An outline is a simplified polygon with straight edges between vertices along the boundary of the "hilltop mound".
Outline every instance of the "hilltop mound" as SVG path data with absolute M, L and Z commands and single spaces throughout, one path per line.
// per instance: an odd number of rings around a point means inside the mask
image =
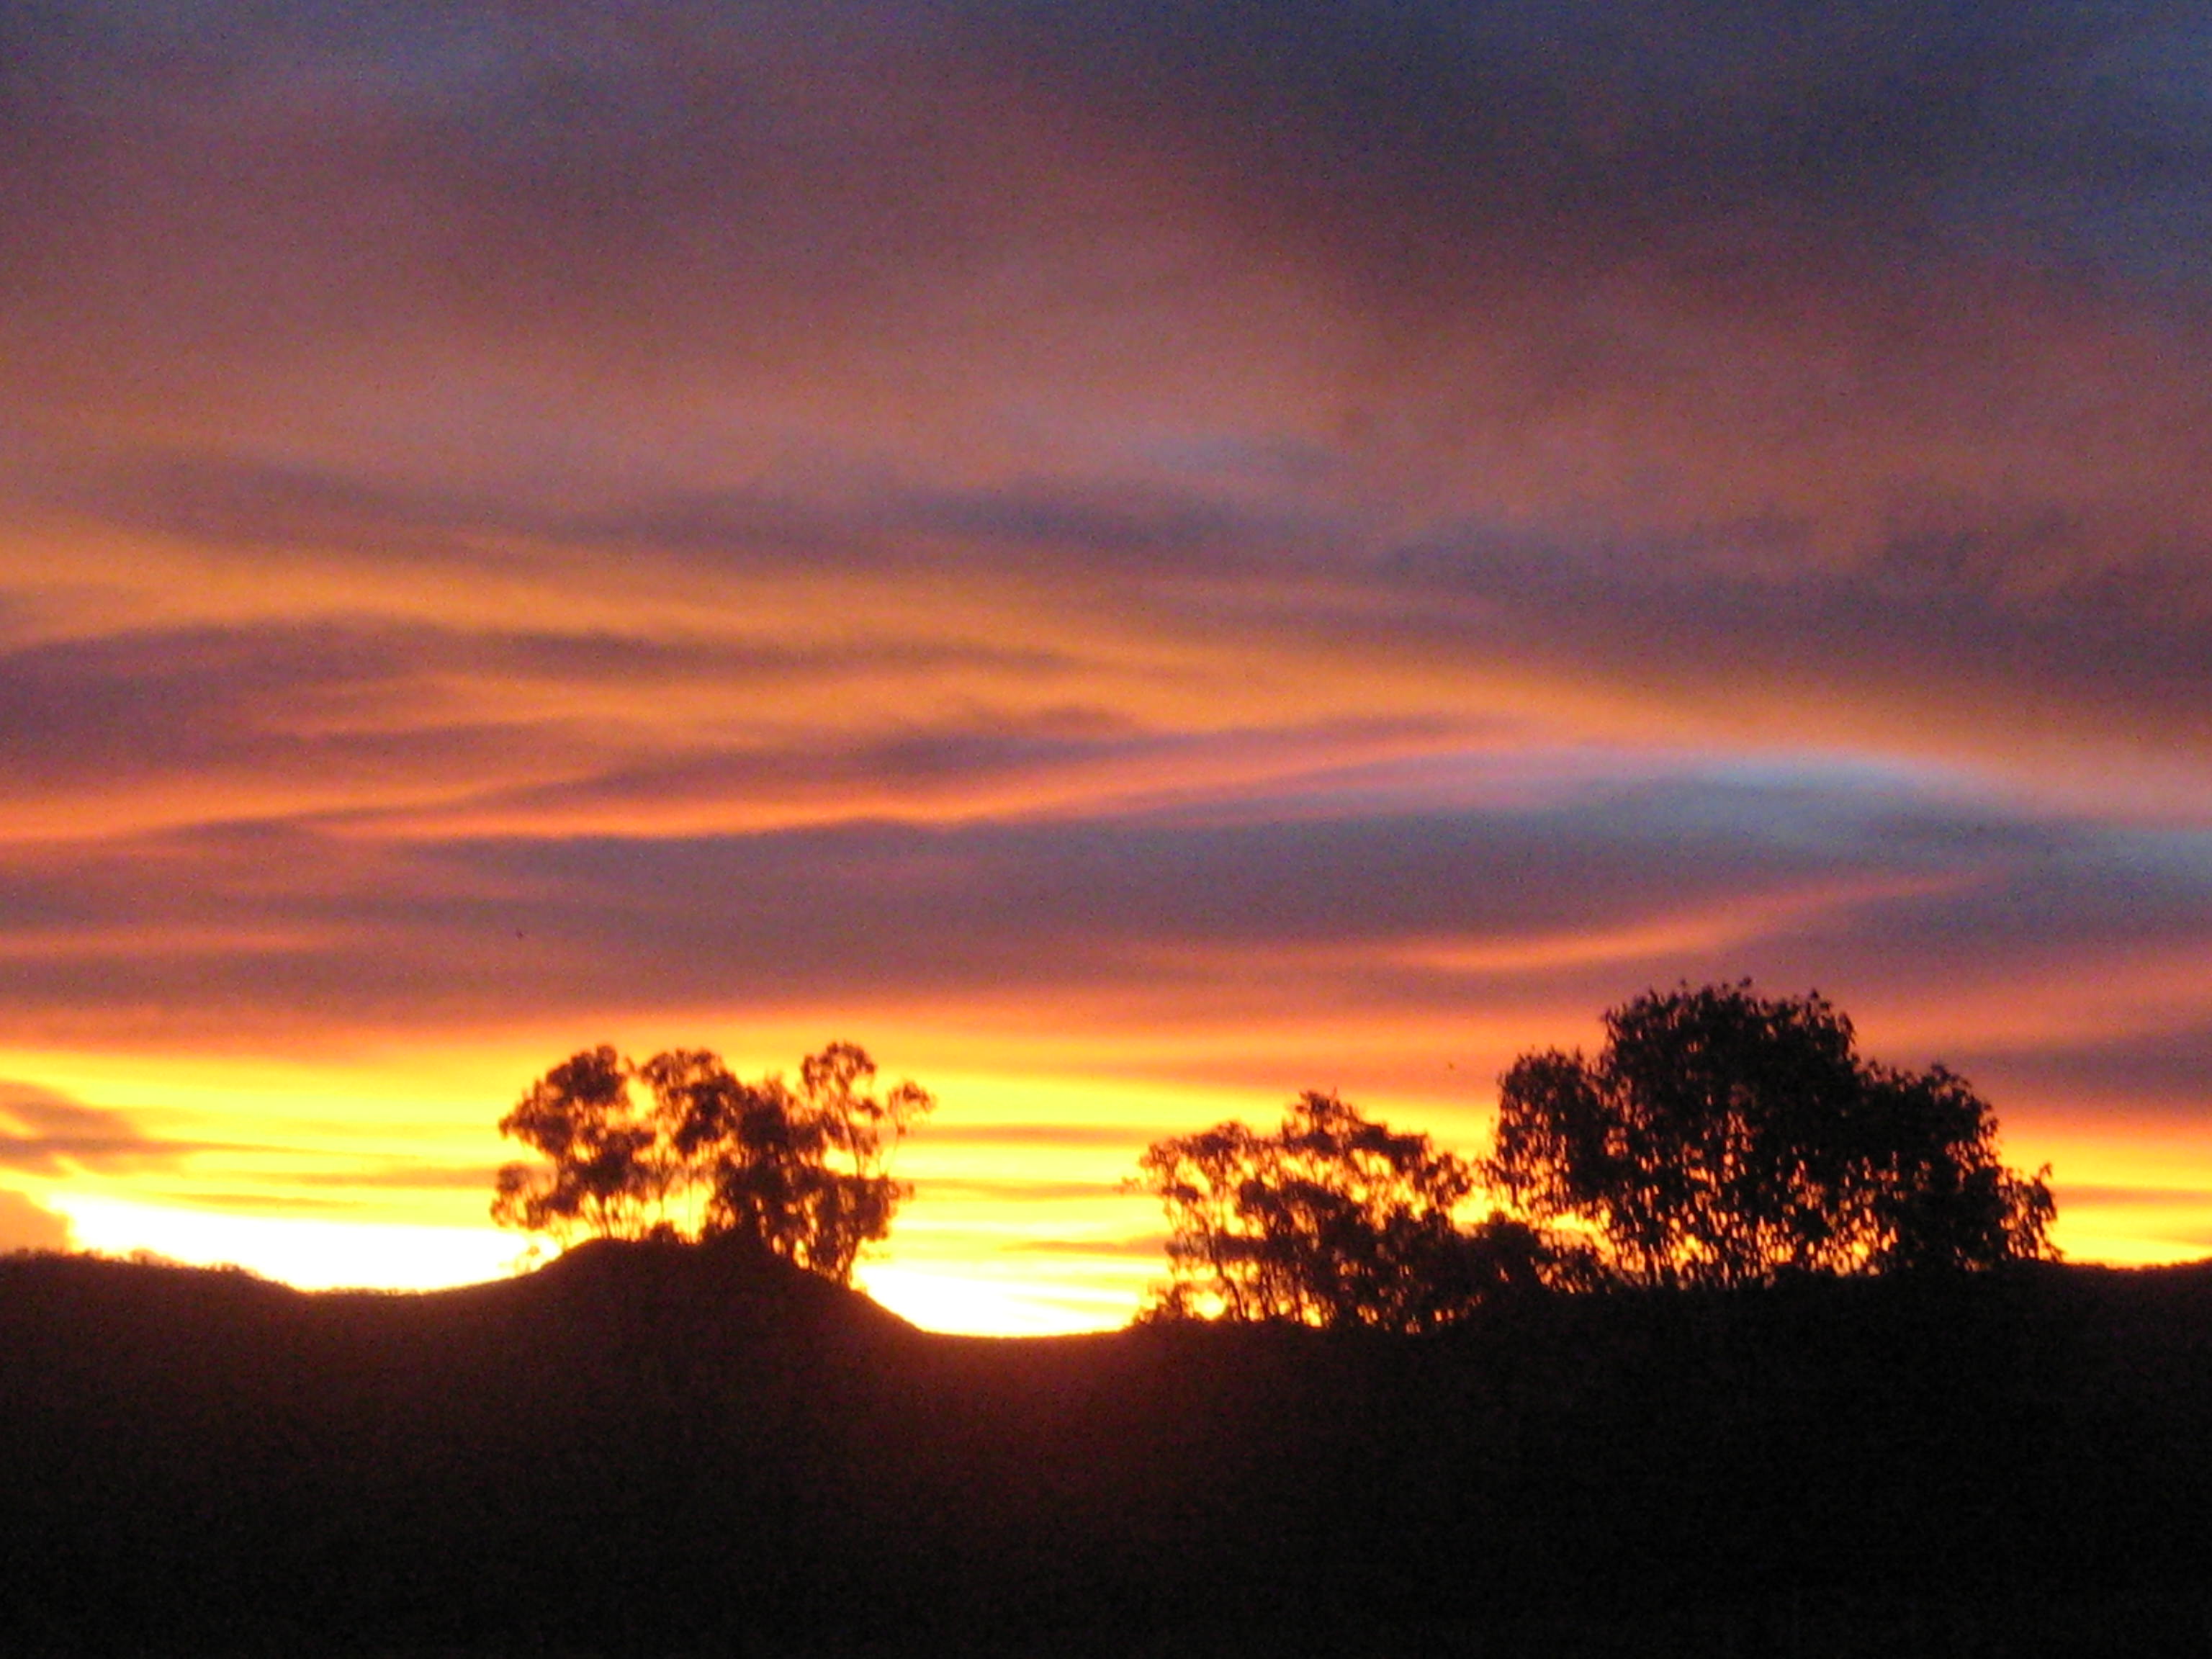
M 913 1332 L 915 1328 L 862 1294 L 803 1270 L 742 1236 L 730 1235 L 702 1243 L 595 1239 L 570 1249 L 531 1274 L 450 1294 L 465 1295 L 507 1291 L 525 1308 L 550 1297 L 572 1313 L 653 1311 L 689 1320 L 707 1314 L 745 1328 L 763 1330 L 793 1322 L 841 1322 L 881 1335 Z

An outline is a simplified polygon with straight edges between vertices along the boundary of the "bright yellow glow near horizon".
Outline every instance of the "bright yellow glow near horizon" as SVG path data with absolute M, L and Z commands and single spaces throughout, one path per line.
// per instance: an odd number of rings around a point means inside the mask
M 492 1171 L 522 1150 L 498 1138 L 495 1123 L 531 1079 L 574 1047 L 530 1038 L 434 1054 L 366 1056 L 349 1064 L 18 1051 L 0 1055 L 0 1073 L 125 1122 L 152 1150 L 76 1162 L 12 1184 L 36 1204 L 68 1219 L 74 1247 L 123 1255 L 139 1249 L 193 1265 L 233 1265 L 301 1288 L 433 1290 L 495 1279 L 525 1265 L 531 1240 L 489 1224 Z M 1122 1326 L 1161 1269 L 1157 1206 L 1118 1188 L 1146 1140 L 1234 1115 L 1262 1116 L 1271 1103 L 1253 1091 L 1078 1076 L 1013 1077 L 933 1070 L 923 1073 L 941 1104 L 902 1150 L 895 1172 L 917 1188 L 887 1242 L 862 1260 L 856 1281 L 884 1306 L 929 1329 L 988 1334 L 1043 1334 Z M 769 1045 L 750 1042 L 724 1051 L 748 1075 L 770 1064 L 739 1058 Z M 788 1046 L 781 1065 L 789 1070 L 804 1048 Z
M 236 1266 L 299 1287 L 430 1290 L 495 1279 L 527 1263 L 530 1240 L 489 1225 L 490 1172 L 518 1149 L 497 1138 L 495 1119 L 563 1047 L 529 1037 L 416 1055 L 368 1055 L 347 1063 L 52 1053 L 0 1054 L 0 1074 L 126 1121 L 152 1150 L 15 1177 L 12 1188 L 68 1221 L 75 1247 L 121 1255 L 141 1249 L 189 1264 Z M 1268 1124 L 1283 1102 L 1273 1090 L 1087 1074 L 1020 1075 L 917 1068 L 941 1103 L 902 1151 L 896 1172 L 917 1188 L 885 1245 L 862 1259 L 856 1282 L 884 1306 L 929 1330 L 1003 1335 L 1065 1334 L 1123 1326 L 1164 1268 L 1162 1219 L 1154 1203 L 1119 1188 L 1147 1139 L 1234 1117 Z M 2055 1239 L 2071 1261 L 2142 1266 L 2203 1258 L 2212 1219 L 2188 1172 L 2212 1165 L 2212 1138 L 2185 1130 L 2092 1134 L 2030 1115 L 2006 1127 L 2003 1155 L 2020 1168 L 2051 1161 L 2061 1209 Z M 1426 1129 L 1455 1151 L 1474 1152 L 1483 1114 L 1445 1098 L 1362 1096 L 1360 1103 L 1399 1127 Z
M 113 1255 L 146 1249 L 163 1257 L 196 1266 L 234 1265 L 304 1290 L 351 1289 L 429 1291 L 495 1279 L 515 1270 L 527 1242 L 495 1229 L 429 1226 L 385 1222 L 342 1222 L 283 1216 L 243 1216 L 137 1203 L 112 1197 L 57 1193 L 47 1198 L 47 1206 L 69 1218 L 76 1247 Z

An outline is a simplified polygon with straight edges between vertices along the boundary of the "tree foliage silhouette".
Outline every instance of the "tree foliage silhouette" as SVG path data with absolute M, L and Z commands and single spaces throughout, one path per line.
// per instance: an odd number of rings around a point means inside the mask
M 846 1284 L 865 1245 L 887 1236 L 895 1213 L 911 1189 L 889 1173 L 896 1146 L 935 1103 L 926 1089 L 904 1081 L 880 1095 L 872 1091 L 877 1068 L 862 1048 L 838 1042 L 805 1060 L 795 1087 L 775 1073 L 754 1083 L 738 1078 L 710 1050 L 668 1050 L 637 1064 L 605 1046 L 579 1053 L 536 1080 L 499 1129 L 538 1151 L 545 1164 L 511 1163 L 500 1170 L 491 1214 L 498 1224 L 548 1234 L 562 1243 L 580 1236 L 623 1238 L 744 1237 L 806 1271 Z
M 1480 1173 L 1524 1214 L 1544 1224 L 1572 1218 L 1595 1233 L 1609 1269 L 1636 1284 L 1729 1285 L 1767 1282 L 1788 1273 L 1875 1273 L 1918 1268 L 1976 1269 L 2051 1254 L 2047 1230 L 2056 1211 L 2045 1176 L 2023 1177 L 1999 1164 L 1991 1109 L 1959 1077 L 1941 1066 L 1916 1073 L 1860 1060 L 1850 1021 L 1818 995 L 1762 999 L 1746 982 L 1644 995 L 1606 1014 L 1607 1043 L 1595 1059 L 1553 1050 L 1522 1056 L 1503 1077 L 1497 1143 Z
M 669 1225 L 665 1205 L 678 1173 L 658 1101 L 641 1105 L 630 1089 L 635 1068 L 611 1046 L 580 1052 L 537 1079 L 498 1127 L 502 1135 L 522 1141 L 544 1156 L 551 1167 L 511 1162 L 499 1171 L 492 1214 L 499 1224 L 547 1233 L 563 1243 L 577 1235 L 636 1238 Z
M 1498 1289 L 1549 1279 L 1569 1267 L 1534 1227 L 1496 1218 L 1463 1231 L 1455 1212 L 1474 1191 L 1475 1170 L 1462 1159 L 1434 1148 L 1426 1134 L 1395 1133 L 1334 1096 L 1308 1091 L 1289 1108 L 1277 1133 L 1264 1136 L 1234 1121 L 1190 1136 L 1162 1139 L 1149 1146 L 1130 1185 L 1160 1198 L 1169 1220 L 1169 1281 L 1154 1293 L 1153 1316 L 1220 1316 L 1240 1321 L 1282 1320 L 1321 1326 L 1423 1331 L 1453 1322 Z

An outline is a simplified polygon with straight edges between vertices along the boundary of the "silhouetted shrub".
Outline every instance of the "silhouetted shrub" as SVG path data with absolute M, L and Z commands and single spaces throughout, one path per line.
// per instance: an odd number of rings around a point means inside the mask
M 545 1155 L 546 1164 L 510 1164 L 501 1170 L 491 1213 L 501 1224 L 547 1233 L 562 1243 L 578 1235 L 631 1239 L 738 1235 L 755 1240 L 784 1260 L 839 1283 L 848 1283 L 861 1248 L 886 1236 L 896 1209 L 911 1191 L 888 1172 L 896 1145 L 935 1103 L 927 1091 L 905 1081 L 879 1097 L 868 1090 L 877 1070 L 864 1049 L 836 1042 L 803 1061 L 796 1088 L 774 1073 L 757 1083 L 739 1079 L 709 1050 L 668 1050 L 637 1065 L 607 1045 L 577 1054 L 536 1081 L 499 1128 Z
M 1152 1145 L 1132 1184 L 1160 1198 L 1168 1217 L 1170 1280 L 1156 1292 L 1147 1317 L 1217 1316 L 1408 1332 L 1432 1329 L 1460 1319 L 1496 1291 L 1575 1276 L 1581 1264 L 1534 1226 L 1495 1216 L 1463 1231 L 1455 1214 L 1474 1191 L 1475 1171 L 1465 1160 L 1435 1149 L 1425 1134 L 1395 1133 L 1333 1096 L 1308 1092 L 1291 1105 L 1275 1134 L 1261 1135 L 1238 1121 Z
M 1552 1050 L 1523 1056 L 1503 1077 L 1496 1148 L 1481 1173 L 1534 1221 L 1576 1221 L 1592 1231 L 1611 1269 L 1631 1281 L 1658 1285 L 1760 1283 L 1790 1273 L 1876 1273 L 1917 1268 L 1975 1269 L 2047 1255 L 2054 1205 L 2044 1176 L 2023 1177 L 1998 1163 L 1994 1115 L 1965 1081 L 1941 1066 L 1915 1073 L 1862 1060 L 1850 1020 L 1820 997 L 1762 999 L 1744 983 L 1645 995 L 1606 1014 L 1607 1044 L 1595 1059 Z

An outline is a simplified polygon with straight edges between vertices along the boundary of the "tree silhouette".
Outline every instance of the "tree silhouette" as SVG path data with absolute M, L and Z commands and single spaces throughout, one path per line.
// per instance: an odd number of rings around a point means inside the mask
M 501 1225 L 549 1234 L 563 1245 L 577 1236 L 639 1238 L 666 1224 L 665 1204 L 679 1173 L 662 1115 L 651 1104 L 641 1107 L 630 1091 L 635 1068 L 611 1046 L 579 1052 L 538 1079 L 498 1126 L 502 1135 L 520 1140 L 550 1160 L 550 1167 L 513 1162 L 500 1170 L 491 1216 Z
M 863 1048 L 839 1042 L 805 1059 L 796 1089 L 775 1073 L 755 1083 L 739 1079 L 710 1050 L 668 1050 L 637 1065 L 606 1046 L 578 1054 L 535 1082 L 499 1128 L 544 1153 L 547 1164 L 511 1164 L 501 1170 L 491 1214 L 501 1224 L 549 1233 L 562 1244 L 580 1234 L 611 1238 L 746 1237 L 796 1267 L 847 1284 L 863 1247 L 886 1236 L 896 1210 L 911 1191 L 888 1173 L 896 1145 L 935 1103 L 926 1089 L 903 1082 L 880 1096 L 869 1091 L 877 1069 Z
M 796 1091 L 776 1074 L 750 1085 L 732 1077 L 716 1057 L 702 1051 L 677 1051 L 655 1056 L 641 1071 L 673 1127 L 672 1139 L 684 1168 L 699 1172 L 706 1190 L 702 1234 L 748 1236 L 797 1266 L 845 1283 L 863 1246 L 887 1235 L 894 1212 L 911 1190 L 887 1173 L 896 1144 L 935 1103 L 926 1090 L 903 1082 L 880 1097 L 866 1091 L 877 1069 L 863 1048 L 842 1042 L 805 1060 Z
M 1329 1094 L 1306 1092 L 1289 1108 L 1277 1133 L 1262 1136 L 1238 1121 L 1151 1145 L 1131 1185 L 1160 1198 L 1169 1220 L 1169 1281 L 1154 1293 L 1152 1316 L 1216 1316 L 1404 1331 L 1430 1330 L 1461 1318 L 1497 1289 L 1550 1279 L 1568 1266 L 1536 1228 L 1496 1218 L 1462 1232 L 1454 1215 L 1474 1188 L 1474 1170 L 1465 1161 L 1434 1148 L 1426 1134 L 1395 1133 Z
M 1787 1273 L 1883 1273 L 1910 1268 L 1975 1269 L 2051 1254 L 2046 1232 L 2056 1210 L 2044 1176 L 2022 1177 L 1998 1163 L 1991 1109 L 1960 1078 L 1940 1066 L 1918 1074 L 1860 1060 L 1850 1021 L 1818 995 L 1762 999 L 1746 982 L 1646 994 L 1606 1014 L 1607 1044 L 1595 1060 L 1553 1050 L 1522 1056 L 1503 1077 L 1496 1146 L 1481 1173 L 1525 1214 L 1542 1223 L 1571 1219 L 1595 1233 L 1610 1269 L 1635 1283 L 1729 1285 L 1766 1282 Z

